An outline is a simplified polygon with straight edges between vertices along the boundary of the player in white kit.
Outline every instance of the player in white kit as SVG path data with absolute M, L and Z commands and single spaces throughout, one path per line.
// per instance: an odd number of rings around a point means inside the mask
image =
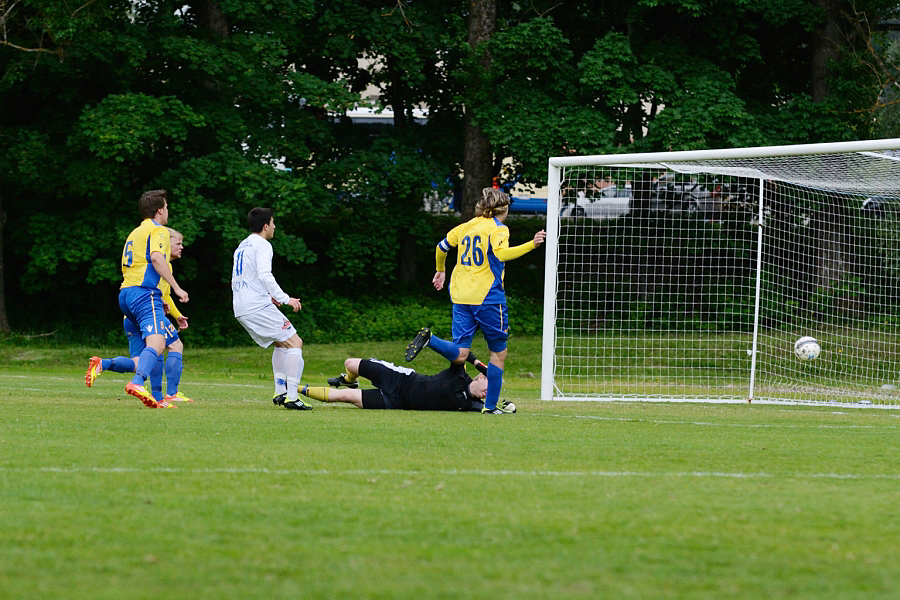
M 277 307 L 286 304 L 296 312 L 302 308 L 298 298 L 292 298 L 281 289 L 272 273 L 273 250 L 270 241 L 275 234 L 274 211 L 270 208 L 256 207 L 248 213 L 248 226 L 251 234 L 235 249 L 232 274 L 233 308 L 235 316 L 257 344 L 264 348 L 274 344 L 272 362 L 275 387 L 274 404 L 297 410 L 311 410 L 312 406 L 305 403 L 298 396 L 298 388 L 303 372 L 302 341 L 292 324 Z

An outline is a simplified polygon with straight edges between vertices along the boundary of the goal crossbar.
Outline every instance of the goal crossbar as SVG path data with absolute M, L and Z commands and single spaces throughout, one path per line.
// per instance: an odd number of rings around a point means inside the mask
M 617 163 L 628 164 L 640 163 L 655 164 L 662 162 L 682 162 L 706 160 L 757 158 L 862 152 L 873 152 L 900 149 L 900 138 L 826 143 L 720 149 L 604 155 L 550 157 L 549 168 L 571 166 L 588 166 L 605 165 Z

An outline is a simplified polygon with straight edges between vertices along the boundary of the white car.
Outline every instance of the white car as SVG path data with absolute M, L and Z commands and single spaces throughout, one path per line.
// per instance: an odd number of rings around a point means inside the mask
M 574 198 L 568 201 L 560 211 L 560 217 L 584 217 L 602 220 L 627 215 L 631 209 L 632 190 L 630 185 L 621 188 L 611 185 L 600 190 L 586 192 L 582 190 L 577 191 Z

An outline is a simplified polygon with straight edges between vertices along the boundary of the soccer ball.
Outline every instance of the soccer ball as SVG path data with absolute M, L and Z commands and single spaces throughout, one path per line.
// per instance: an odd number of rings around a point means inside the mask
M 794 351 L 798 358 L 803 361 L 809 361 L 818 357 L 821 351 L 821 349 L 817 341 L 813 337 L 805 336 L 797 340 L 794 345 Z

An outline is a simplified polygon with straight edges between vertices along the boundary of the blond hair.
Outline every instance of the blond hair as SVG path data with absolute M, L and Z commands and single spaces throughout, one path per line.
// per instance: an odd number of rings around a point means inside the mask
M 500 189 L 492 188 L 484 188 L 482 192 L 482 199 L 475 204 L 475 217 L 484 217 L 488 218 L 507 213 L 510 202 L 509 196 Z
M 170 227 L 167 227 L 168 230 L 170 235 L 170 238 L 175 237 L 179 238 L 184 239 L 184 235 L 180 232 Z

